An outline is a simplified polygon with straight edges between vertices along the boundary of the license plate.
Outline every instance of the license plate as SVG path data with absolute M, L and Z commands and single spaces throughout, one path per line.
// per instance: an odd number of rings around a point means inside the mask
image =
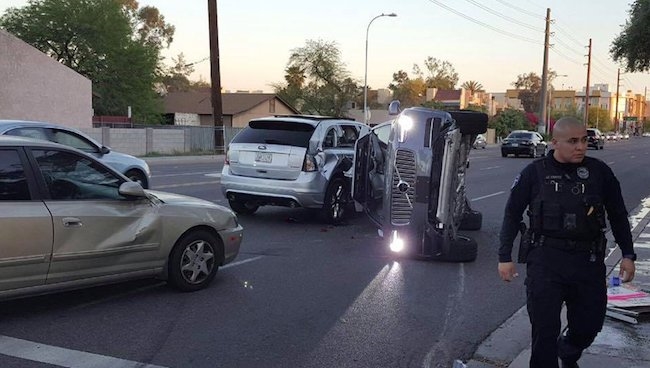
M 518 147 L 518 143 L 514 143 L 513 142 L 512 147 Z
M 272 153 L 264 152 L 256 152 L 255 157 L 255 161 L 258 162 L 267 163 L 271 163 L 272 161 Z

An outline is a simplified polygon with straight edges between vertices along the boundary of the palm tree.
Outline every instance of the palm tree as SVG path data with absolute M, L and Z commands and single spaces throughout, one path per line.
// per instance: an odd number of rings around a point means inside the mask
M 300 89 L 302 88 L 306 78 L 304 71 L 300 67 L 296 66 L 291 66 L 285 69 L 285 79 L 287 82 L 289 87 L 294 87 Z
M 463 83 L 461 87 L 468 91 L 472 97 L 476 92 L 483 91 L 483 85 L 476 81 L 471 80 Z

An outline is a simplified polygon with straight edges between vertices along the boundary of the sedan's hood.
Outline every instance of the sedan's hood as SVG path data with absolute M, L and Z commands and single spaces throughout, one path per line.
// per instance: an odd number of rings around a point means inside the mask
M 215 208 L 225 208 L 225 207 L 217 205 L 211 202 L 201 199 L 193 197 L 177 194 L 165 192 L 150 190 L 146 190 L 144 191 L 154 196 L 166 204 L 184 206 L 197 206 Z

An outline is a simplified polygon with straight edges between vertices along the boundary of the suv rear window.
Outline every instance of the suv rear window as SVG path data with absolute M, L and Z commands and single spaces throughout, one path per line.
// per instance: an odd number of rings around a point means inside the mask
M 309 141 L 315 129 L 313 125 L 293 122 L 265 121 L 251 121 L 248 126 L 238 133 L 233 139 L 231 143 L 245 143 L 268 144 L 275 144 L 293 146 L 307 148 L 309 145 Z

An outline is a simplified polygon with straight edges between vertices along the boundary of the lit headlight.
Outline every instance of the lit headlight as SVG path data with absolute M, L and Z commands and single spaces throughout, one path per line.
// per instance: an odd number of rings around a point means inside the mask
M 399 129 L 399 142 L 404 142 L 406 138 L 407 132 L 411 129 L 412 129 L 414 123 L 412 118 L 410 117 L 405 115 L 401 115 L 398 119 L 397 121 Z
M 404 248 L 404 242 L 398 235 L 397 231 L 395 230 L 394 229 L 392 238 L 389 246 L 391 251 L 397 253 L 401 252 Z

